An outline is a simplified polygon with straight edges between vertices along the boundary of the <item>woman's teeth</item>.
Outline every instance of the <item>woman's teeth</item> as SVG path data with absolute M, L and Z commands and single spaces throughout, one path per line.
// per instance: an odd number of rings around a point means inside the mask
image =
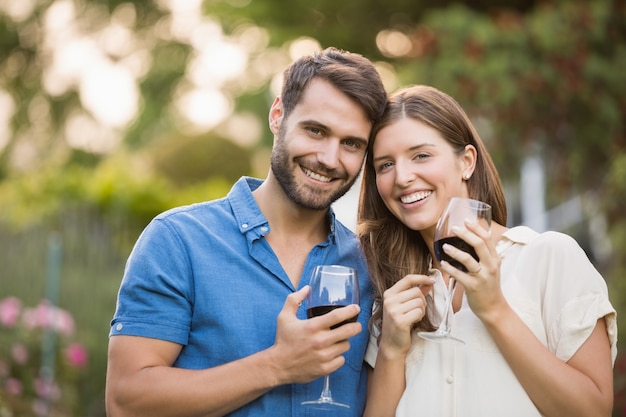
M 429 191 L 421 191 L 423 192 L 418 192 L 410 195 L 404 196 L 403 195 L 400 199 L 402 203 L 409 204 L 423 199 L 429 196 L 432 193 Z

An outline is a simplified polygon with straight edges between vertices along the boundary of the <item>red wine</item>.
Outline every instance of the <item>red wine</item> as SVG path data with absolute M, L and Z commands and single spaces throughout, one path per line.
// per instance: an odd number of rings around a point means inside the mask
M 325 305 L 321 306 L 317 306 L 313 307 L 307 309 L 307 317 L 310 318 L 323 315 L 337 308 L 344 307 L 341 305 Z M 352 322 L 356 322 L 357 316 L 351 318 L 342 322 L 331 327 L 331 329 L 334 329 L 348 323 Z
M 468 253 L 477 261 L 479 261 L 479 258 L 476 253 L 473 247 L 458 237 L 454 236 L 455 237 L 448 237 L 437 240 L 434 242 L 434 246 L 435 254 L 438 260 L 445 260 L 458 269 L 463 271 L 468 272 L 467 268 L 463 264 L 456 260 L 452 258 L 444 252 L 442 248 L 445 243 L 449 244 L 459 249 Z

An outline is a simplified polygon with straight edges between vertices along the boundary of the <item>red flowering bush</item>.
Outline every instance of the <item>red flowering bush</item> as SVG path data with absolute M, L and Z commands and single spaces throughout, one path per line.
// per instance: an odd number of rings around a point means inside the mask
M 74 329 L 74 320 L 70 313 L 44 300 L 33 308 L 23 308 L 21 300 L 15 297 L 0 298 L 0 416 L 14 417 L 39 416 L 71 416 L 77 401 L 77 386 L 81 375 L 88 363 L 87 352 L 82 345 L 72 340 Z

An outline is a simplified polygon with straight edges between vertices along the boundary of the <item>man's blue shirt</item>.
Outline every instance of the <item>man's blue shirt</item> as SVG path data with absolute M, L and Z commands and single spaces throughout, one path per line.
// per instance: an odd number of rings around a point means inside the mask
M 262 181 L 252 178 L 241 178 L 225 198 L 173 209 L 159 215 L 146 228 L 138 240 L 128 260 L 119 293 L 116 313 L 111 323 L 110 335 L 132 335 L 166 340 L 184 345 L 174 366 L 191 369 L 210 368 L 242 358 L 272 346 L 275 340 L 277 317 L 288 295 L 296 290 L 264 237 L 271 231 L 252 194 Z M 337 407 L 332 416 L 360 416 L 364 410 L 366 371 L 362 365 L 368 338 L 367 323 L 372 309 L 372 290 L 364 258 L 355 235 L 337 220 L 330 210 L 331 228 L 326 241 L 314 247 L 308 255 L 299 284 L 300 288 L 308 283 L 314 267 L 320 264 L 339 264 L 357 268 L 360 283 L 362 332 L 350 340 L 351 349 L 344 355 L 347 363 L 331 375 L 331 387 L 334 399 L 351 405 L 350 410 Z M 278 386 L 256 400 L 230 414 L 232 416 L 329 416 L 328 412 L 302 407 L 300 402 L 317 398 L 322 390 L 322 378 L 310 383 Z M 299 319 L 307 319 L 303 306 L 298 312 Z

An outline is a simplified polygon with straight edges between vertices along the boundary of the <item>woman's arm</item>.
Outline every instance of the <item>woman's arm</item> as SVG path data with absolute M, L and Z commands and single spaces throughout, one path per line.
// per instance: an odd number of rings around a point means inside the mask
M 487 329 L 518 379 L 540 412 L 546 417 L 566 415 L 570 417 L 583 416 L 611 416 L 613 404 L 613 379 L 610 346 L 604 318 L 599 319 L 592 333 L 589 337 L 567 363 L 560 360 L 541 343 L 511 308 L 493 320 L 484 320 Z
M 367 399 L 363 417 L 394 417 L 396 409 L 405 388 L 405 363 L 406 355 L 388 355 L 385 349 L 379 349 L 374 370 L 369 367 L 368 374 Z
M 378 417 L 393 416 L 405 388 L 405 366 L 406 356 L 411 344 L 411 331 L 413 324 L 419 321 L 424 317 L 427 303 L 425 296 L 431 289 L 433 282 L 432 278 L 422 275 L 407 275 L 384 293 L 383 300 L 383 320 L 377 357 L 374 369 L 370 371 L 368 380 L 367 395 L 364 417 Z
M 581 417 L 600 416 L 607 417 L 611 415 L 613 402 L 613 379 L 611 349 L 605 318 L 599 318 L 590 336 L 567 362 L 563 362 L 541 342 L 511 307 L 502 293 L 500 286 L 500 260 L 490 235 L 481 228 L 468 224 L 468 230 L 459 230 L 457 235 L 474 246 L 480 258 L 480 265 L 469 255 L 450 247 L 444 249 L 453 257 L 464 263 L 470 272 L 461 273 L 448 264 L 442 266 L 448 273 L 455 275 L 465 290 L 470 307 L 483 323 L 505 359 L 537 408 L 546 417 Z

